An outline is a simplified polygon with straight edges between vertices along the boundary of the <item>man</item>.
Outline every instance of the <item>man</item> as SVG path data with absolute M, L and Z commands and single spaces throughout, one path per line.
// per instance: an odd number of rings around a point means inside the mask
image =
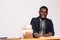
M 35 18 L 32 18 L 30 25 L 31 24 L 32 25 L 33 33 L 33 37 L 37 38 L 42 37 L 47 37 L 54 36 L 54 29 L 53 24 L 51 19 L 46 18 L 48 13 L 48 8 L 46 6 L 42 6 L 39 11 L 39 16 Z

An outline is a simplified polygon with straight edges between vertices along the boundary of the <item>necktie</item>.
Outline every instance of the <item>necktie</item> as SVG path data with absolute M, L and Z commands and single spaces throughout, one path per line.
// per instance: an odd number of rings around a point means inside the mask
M 40 35 L 43 36 L 44 36 L 44 35 L 45 23 L 46 22 L 42 21 L 40 23 Z

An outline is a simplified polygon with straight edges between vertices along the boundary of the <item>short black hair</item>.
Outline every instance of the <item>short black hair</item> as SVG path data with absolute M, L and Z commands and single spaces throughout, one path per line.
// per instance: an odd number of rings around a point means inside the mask
M 39 10 L 39 12 L 40 12 L 42 8 L 46 9 L 47 13 L 48 12 L 48 8 L 45 6 L 41 6 Z

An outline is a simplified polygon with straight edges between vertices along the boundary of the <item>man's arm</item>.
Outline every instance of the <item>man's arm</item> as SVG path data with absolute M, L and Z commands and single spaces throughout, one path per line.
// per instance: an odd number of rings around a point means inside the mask
M 52 34 L 53 37 L 55 33 L 54 31 L 54 28 L 52 20 L 50 22 L 50 30 L 49 30 Z
M 55 32 L 54 34 L 54 28 L 52 20 L 49 20 L 49 27 L 48 25 L 49 29 L 47 34 L 44 34 L 45 38 L 46 37 L 54 36 Z
M 40 37 L 40 35 L 37 31 L 36 25 L 35 20 L 36 22 L 35 18 L 32 18 L 30 25 L 31 24 L 32 25 L 33 33 L 33 37 L 38 38 Z
M 37 32 L 36 28 L 35 24 L 36 26 L 35 21 L 33 17 L 30 24 L 32 25 L 33 33 L 36 33 Z
M 46 34 L 43 35 L 46 37 L 54 36 L 54 33 L 55 35 L 54 30 L 53 23 L 50 19 L 49 24 L 49 32 Z

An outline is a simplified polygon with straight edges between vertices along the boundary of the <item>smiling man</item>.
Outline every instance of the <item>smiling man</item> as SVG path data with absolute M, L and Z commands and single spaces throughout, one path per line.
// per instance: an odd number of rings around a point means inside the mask
M 31 24 L 32 25 L 33 33 L 33 37 L 37 38 L 42 37 L 47 37 L 54 36 L 54 30 L 53 23 L 51 19 L 46 18 L 48 14 L 48 8 L 46 6 L 42 6 L 41 8 L 40 6 L 39 12 L 39 16 L 35 18 L 32 18 L 30 25 Z

